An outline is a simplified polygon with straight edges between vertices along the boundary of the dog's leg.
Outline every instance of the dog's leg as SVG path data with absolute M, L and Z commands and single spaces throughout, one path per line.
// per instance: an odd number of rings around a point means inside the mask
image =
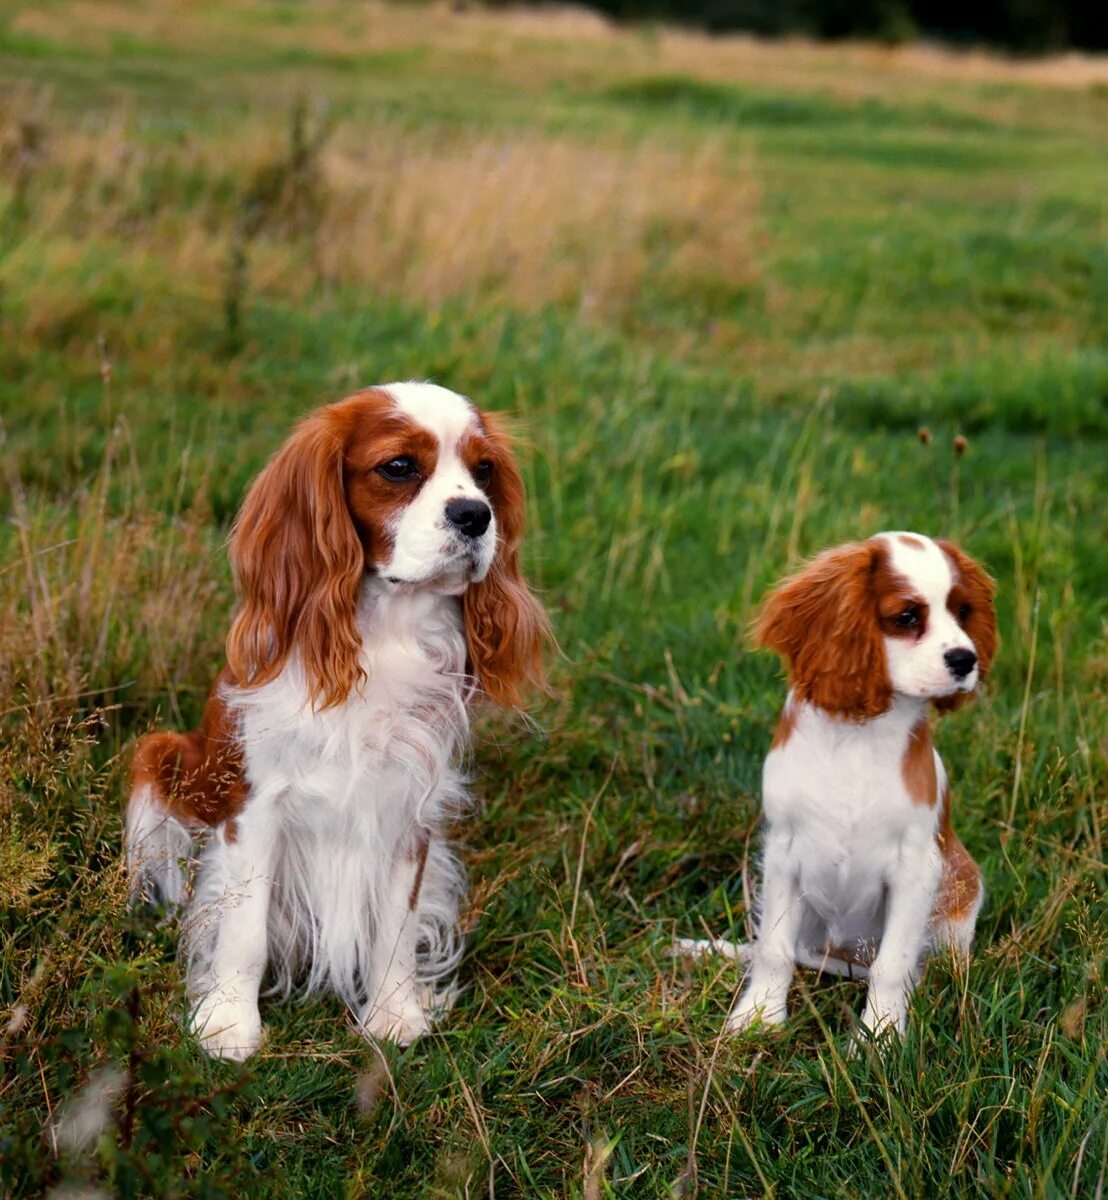
M 126 811 L 124 840 L 130 884 L 130 898 L 133 905 L 146 901 L 176 909 L 186 901 L 188 889 L 182 863 L 192 857 L 195 825 L 190 825 L 180 806 L 175 807 L 170 801 L 172 786 L 183 775 L 195 775 L 202 761 L 198 735 L 155 732 L 142 737 L 136 745 L 131 767 L 131 791 Z
M 725 1028 L 727 1032 L 737 1033 L 760 1021 L 768 1025 L 779 1025 L 785 1021 L 788 989 L 794 972 L 797 942 L 803 910 L 796 873 L 789 854 L 788 838 L 771 830 L 767 835 L 765 851 L 762 914 L 746 987 L 728 1017 Z
M 937 948 L 950 950 L 957 958 L 968 959 L 971 953 L 978 913 L 981 901 L 980 900 L 959 918 L 945 918 L 939 922 L 934 923 L 932 939 Z
M 902 1035 L 905 1030 L 910 999 L 927 946 L 931 911 L 940 875 L 938 852 L 932 841 L 918 853 L 902 855 L 897 871 L 887 880 L 888 900 L 885 925 L 879 951 L 870 968 L 870 983 L 865 1008 L 861 1019 L 862 1025 L 876 1035 L 889 1028 Z
M 382 895 L 381 909 L 378 913 L 371 956 L 370 993 L 367 1005 L 358 1018 L 359 1027 L 368 1036 L 408 1044 L 429 1031 L 430 1021 L 424 994 L 417 977 L 418 909 L 430 843 L 430 832 L 421 830 L 410 838 L 393 865 Z
M 187 894 L 186 879 L 181 863 L 192 855 L 193 839 L 191 830 L 169 812 L 163 797 L 152 783 L 136 785 L 128 799 L 125 821 L 125 847 L 130 887 L 130 904 L 137 905 L 144 901 L 163 904 L 170 909 L 178 909 L 184 902 Z
M 263 814 L 248 808 L 233 822 L 222 825 L 201 870 L 198 900 L 190 914 L 188 936 L 194 948 L 190 950 L 189 993 L 193 1006 L 191 1025 L 206 1052 L 215 1057 L 243 1061 L 261 1044 L 262 1032 L 258 1003 L 259 986 L 267 963 L 267 928 L 277 839 L 271 822 L 264 819 Z
M 984 893 L 980 870 L 953 830 L 948 830 L 942 842 L 943 868 L 940 886 L 932 919 L 932 942 L 939 948 L 948 949 L 960 958 L 968 958 L 971 950 L 977 918 L 984 898 Z

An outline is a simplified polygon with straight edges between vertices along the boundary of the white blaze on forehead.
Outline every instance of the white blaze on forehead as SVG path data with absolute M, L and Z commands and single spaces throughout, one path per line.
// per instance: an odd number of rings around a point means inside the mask
M 469 400 L 459 394 L 434 384 L 410 381 L 387 384 L 382 389 L 392 397 L 398 409 L 438 437 L 441 446 L 448 449 L 455 447 L 465 433 L 475 423 L 476 411 Z
M 938 545 L 928 537 L 907 531 L 892 531 L 876 535 L 886 540 L 892 568 L 907 579 L 912 585 L 932 606 L 944 604 L 954 581 L 950 560 Z

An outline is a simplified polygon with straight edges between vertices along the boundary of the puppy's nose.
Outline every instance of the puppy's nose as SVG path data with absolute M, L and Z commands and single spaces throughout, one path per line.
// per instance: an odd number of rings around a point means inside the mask
M 944 660 L 952 675 L 959 680 L 966 678 L 972 671 L 977 663 L 977 656 L 973 650 L 963 648 L 959 648 L 945 652 Z
M 466 536 L 479 537 L 486 531 L 491 519 L 491 509 L 484 501 L 473 499 L 455 499 L 447 503 L 445 510 L 447 520 Z

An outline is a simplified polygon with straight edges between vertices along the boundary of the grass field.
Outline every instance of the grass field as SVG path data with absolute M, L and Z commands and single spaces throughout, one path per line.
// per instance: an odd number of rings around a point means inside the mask
M 1108 1169 L 1105 961 L 1105 467 L 1108 457 L 1108 72 L 1103 63 L 1019 65 L 929 51 L 718 41 L 654 29 L 617 32 L 581 13 L 484 13 L 283 0 L 146 5 L 52 0 L 0 13 L 0 344 L 5 522 L 0 529 L 0 1058 L 0 1194 L 24 1198 L 84 1183 L 121 1196 L 454 1196 L 1101 1197 Z M 232 597 L 223 541 L 245 486 L 299 415 L 357 384 L 429 376 L 517 418 L 530 494 L 529 564 L 560 636 L 555 698 L 534 707 L 535 726 L 487 714 L 474 769 L 480 813 L 461 830 L 471 877 L 472 935 L 457 1008 L 435 1036 L 403 1052 L 373 1050 L 350 1030 L 337 1003 L 268 1006 L 265 1049 L 244 1069 L 207 1062 L 183 1033 L 175 931 L 127 914 L 119 821 L 128 744 L 154 723 L 192 726 L 220 660 Z M 807 553 L 891 526 L 955 536 L 997 576 L 1003 645 L 985 697 L 939 726 L 961 835 L 984 869 L 988 897 L 969 971 L 935 961 L 922 981 L 905 1043 L 845 1057 L 861 985 L 798 977 L 787 1031 L 734 1044 L 716 1038 L 738 977 L 724 963 L 691 967 L 664 954 L 674 934 L 743 929 L 761 763 L 784 691 L 775 661 L 750 651 L 745 630 L 767 585 Z

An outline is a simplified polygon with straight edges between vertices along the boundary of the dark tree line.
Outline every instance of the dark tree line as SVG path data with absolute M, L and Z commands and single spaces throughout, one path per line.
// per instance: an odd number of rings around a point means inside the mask
M 1108 49 L 1108 0 L 589 0 L 589 6 L 621 20 L 653 19 L 696 25 L 715 31 L 742 30 L 768 35 L 804 33 L 823 38 L 864 37 L 898 41 L 921 35 L 958 43 L 989 43 L 1025 53 L 1071 48 Z

